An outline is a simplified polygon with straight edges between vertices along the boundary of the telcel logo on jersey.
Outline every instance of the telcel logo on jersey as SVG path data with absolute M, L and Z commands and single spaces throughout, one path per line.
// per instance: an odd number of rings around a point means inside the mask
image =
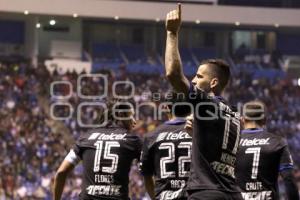
M 156 141 L 158 142 L 164 140 L 175 140 L 186 139 L 190 139 L 191 137 L 187 132 L 181 131 L 179 133 L 171 132 L 163 132 L 158 135 L 160 136 L 158 136 Z
M 126 140 L 125 138 L 127 134 L 126 133 L 124 134 L 116 134 L 112 133 L 108 135 L 108 134 L 96 132 L 96 133 L 91 134 L 91 136 L 87 139 L 90 140 L 97 140 L 95 139 L 102 140 Z
M 252 146 L 263 145 L 267 145 L 270 143 L 268 142 L 270 138 L 260 139 L 255 138 L 253 139 L 241 139 L 240 144 L 242 146 Z

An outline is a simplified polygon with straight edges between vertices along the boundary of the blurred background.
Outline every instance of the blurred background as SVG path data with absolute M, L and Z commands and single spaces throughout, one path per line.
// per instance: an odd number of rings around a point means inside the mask
M 99 96 L 105 91 L 101 78 L 87 77 L 80 79 L 78 88 L 78 76 L 84 74 L 107 74 L 109 95 L 114 81 L 131 81 L 135 85 L 133 97 L 138 104 L 150 102 L 157 104 L 153 99 L 153 94 L 163 94 L 170 88 L 164 77 L 164 62 L 165 36 L 164 20 L 167 12 L 176 8 L 176 0 L 152 1 L 56 0 L 49 1 L 31 0 L 0 0 L 0 181 L 0 200 L 13 199 L 51 199 L 51 183 L 56 170 L 74 142 L 81 133 L 85 132 L 97 117 L 97 106 L 88 106 L 81 103 L 99 101 L 99 99 L 86 97 L 86 95 Z M 194 74 L 201 60 L 209 58 L 223 58 L 232 66 L 233 79 L 224 95 L 230 103 L 238 105 L 246 101 L 258 98 L 264 101 L 268 107 L 268 130 L 286 137 L 296 166 L 295 174 L 300 189 L 300 153 L 300 113 L 300 0 L 182 0 L 183 22 L 180 34 L 180 50 L 185 72 L 189 77 Z M 162 122 L 153 117 L 154 109 L 150 106 L 140 108 L 138 124 L 134 131 L 142 137 Z M 142 178 L 134 163 L 130 175 L 130 195 L 133 200 L 148 199 Z M 64 199 L 76 199 L 80 190 L 82 169 L 80 164 L 68 180 L 65 188 Z M 129 84 L 123 84 L 116 90 L 120 93 L 130 93 L 132 89 Z M 284 189 L 282 183 L 279 184 L 281 199 L 285 199 Z M 54 81 L 53 92 L 49 92 Z M 79 121 L 77 115 L 81 113 Z

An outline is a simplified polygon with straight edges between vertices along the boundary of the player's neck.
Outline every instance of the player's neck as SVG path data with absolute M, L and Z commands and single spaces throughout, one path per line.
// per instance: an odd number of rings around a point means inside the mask
M 177 119 L 177 117 L 172 115 L 169 117 L 169 121 L 173 121 L 173 120 Z
M 214 91 L 212 91 L 208 92 L 209 97 L 210 96 L 217 97 L 222 97 L 222 94 L 224 93 L 220 92 L 222 93 Z
M 211 91 L 207 94 L 210 96 L 218 96 L 220 95 L 216 95 L 213 91 Z
M 168 121 L 170 122 L 171 121 L 186 121 L 185 118 L 181 117 L 178 117 L 174 116 L 170 118 L 169 119 Z
M 248 122 L 244 124 L 244 129 L 259 129 L 263 128 L 263 127 L 259 125 L 254 122 Z
M 108 127 L 112 127 L 125 128 L 126 130 L 126 128 L 122 122 L 120 121 L 114 121 L 110 124 L 109 125 Z

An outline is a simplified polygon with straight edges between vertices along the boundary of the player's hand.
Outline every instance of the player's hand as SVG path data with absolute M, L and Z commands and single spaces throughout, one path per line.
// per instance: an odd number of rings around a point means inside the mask
M 194 117 L 192 114 L 190 115 L 186 118 L 186 122 L 184 128 L 190 136 L 192 136 L 193 130 L 193 117 Z
M 177 8 L 176 10 L 173 10 L 168 13 L 166 17 L 166 30 L 171 32 L 172 33 L 176 34 L 179 31 L 181 23 L 181 5 L 182 4 L 178 3 Z

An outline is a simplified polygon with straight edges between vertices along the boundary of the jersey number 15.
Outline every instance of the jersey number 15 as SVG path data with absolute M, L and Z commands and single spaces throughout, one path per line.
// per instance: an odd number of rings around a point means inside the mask
M 94 146 L 96 146 L 96 151 L 94 161 L 94 172 L 99 172 L 100 170 L 100 163 L 102 155 L 102 151 L 104 150 L 103 156 L 103 159 L 110 160 L 111 160 L 111 166 L 107 167 L 102 167 L 102 172 L 111 173 L 115 173 L 117 170 L 118 163 L 119 159 L 119 157 L 117 154 L 111 153 L 111 149 L 120 147 L 120 146 L 119 142 L 115 141 L 98 141 L 94 143 Z M 103 150 L 103 148 L 103 144 L 105 144 L 105 146 Z

